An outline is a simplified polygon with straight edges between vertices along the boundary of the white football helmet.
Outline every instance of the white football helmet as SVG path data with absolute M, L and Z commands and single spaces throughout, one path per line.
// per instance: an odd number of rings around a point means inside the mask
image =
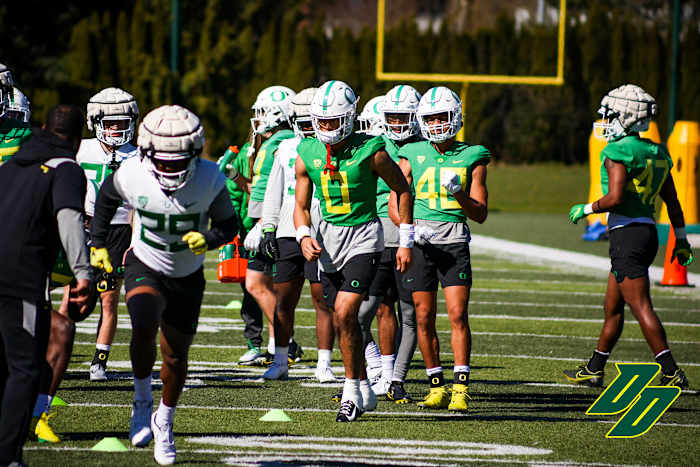
M 351 87 L 344 82 L 336 80 L 326 82 L 319 87 L 313 97 L 310 109 L 314 131 L 318 140 L 325 144 L 334 144 L 352 135 L 356 113 L 356 107 L 358 99 Z M 335 130 L 322 130 L 319 125 L 319 120 L 333 120 L 338 118 L 339 124 Z
M 310 106 L 317 88 L 313 87 L 311 88 L 307 88 L 301 91 L 293 97 L 291 103 L 293 128 L 296 135 L 302 137 L 309 137 L 314 136 L 314 131 L 310 111 Z
M 446 87 L 442 86 L 438 86 L 430 89 L 421 97 L 417 111 L 417 115 L 422 136 L 426 139 L 432 142 L 439 143 L 444 141 L 457 135 L 463 124 L 461 102 L 460 98 L 453 91 Z M 447 113 L 447 119 L 444 123 L 429 124 L 429 117 L 443 113 Z
M 290 117 L 292 112 L 291 105 L 291 100 L 296 94 L 293 90 L 287 87 L 278 85 L 265 88 L 258 95 L 255 102 L 252 107 L 255 116 L 251 120 L 251 126 L 256 134 L 262 134 L 272 129 L 285 122 L 291 126 L 291 122 Z
M 13 87 L 13 92 L 10 98 L 9 105 L 7 106 L 6 115 L 9 118 L 27 123 L 29 123 L 31 115 L 30 102 L 26 96 L 17 87 Z
M 609 141 L 630 133 L 647 131 L 651 118 L 656 115 L 658 110 L 655 99 L 638 86 L 630 84 L 626 84 L 610 91 L 603 98 L 598 112 L 602 118 L 601 122 L 594 123 L 594 134 L 597 138 Z
M 139 114 L 138 107 L 133 96 L 122 89 L 111 87 L 102 90 L 90 98 L 87 108 L 87 126 L 89 130 L 94 131 L 97 139 L 108 146 L 117 147 L 127 143 L 132 139 Z M 119 125 L 118 129 L 110 128 L 105 122 Z
M 0 63 L 0 117 L 4 116 L 7 110 L 13 91 L 14 80 L 11 71 L 4 64 Z
M 381 106 L 381 115 L 384 132 L 391 140 L 401 141 L 407 139 L 419 133 L 419 126 L 417 118 L 417 111 L 421 96 L 416 89 L 409 85 L 402 85 L 394 86 L 384 97 Z M 391 115 L 402 116 L 406 119 L 406 123 L 398 124 L 389 124 L 387 121 L 387 114 Z
M 371 98 L 364 106 L 362 111 L 357 118 L 359 125 L 359 130 L 356 132 L 374 136 L 382 135 L 384 131 L 382 118 L 381 107 L 384 99 L 384 95 Z
M 176 105 L 165 105 L 153 110 L 146 115 L 139 127 L 139 132 L 137 142 L 139 153 L 145 159 L 149 169 L 156 179 L 163 190 L 173 191 L 183 187 L 192 176 L 204 144 L 204 130 L 199 118 L 193 113 L 187 109 Z

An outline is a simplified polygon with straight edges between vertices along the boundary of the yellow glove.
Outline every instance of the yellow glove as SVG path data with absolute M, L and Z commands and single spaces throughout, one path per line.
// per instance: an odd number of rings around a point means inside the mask
M 108 273 L 113 273 L 113 268 L 109 254 L 107 248 L 99 248 L 91 247 L 90 254 L 90 262 L 92 266 L 103 270 Z
M 190 249 L 194 254 L 198 255 L 206 253 L 208 246 L 205 238 L 203 234 L 199 232 L 195 231 L 190 231 L 183 236 L 182 240 L 187 243 Z

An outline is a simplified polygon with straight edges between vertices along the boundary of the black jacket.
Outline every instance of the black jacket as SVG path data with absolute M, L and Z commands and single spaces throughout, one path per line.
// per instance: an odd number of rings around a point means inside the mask
M 56 163 L 55 158 L 65 158 L 75 160 L 75 153 L 70 143 L 47 131 L 38 129 L 34 135 L 11 159 L 0 166 L 0 295 L 36 301 L 48 298 L 48 278 L 60 248 L 56 214 L 65 207 L 82 212 L 86 190 L 86 178 L 80 166 L 73 162 Z

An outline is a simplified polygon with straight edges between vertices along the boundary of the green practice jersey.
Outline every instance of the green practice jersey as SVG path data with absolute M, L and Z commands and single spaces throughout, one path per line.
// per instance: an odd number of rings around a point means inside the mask
M 247 216 L 248 206 L 249 194 L 239 188 L 239 186 L 232 180 L 227 178 L 226 185 L 230 198 L 235 210 L 238 212 L 243 224 L 243 230 L 240 234 L 242 238 L 253 227 L 253 220 Z M 249 178 L 248 148 L 250 147 L 250 143 L 246 142 L 241 148 L 237 154 L 229 148 L 219 162 L 219 169 L 222 173 L 226 172 L 225 166 L 230 163 L 242 176 Z
M 611 213 L 619 214 L 631 218 L 655 218 L 655 202 L 659 192 L 669 174 L 673 164 L 670 155 L 664 146 L 638 136 L 634 134 L 609 142 L 601 153 L 601 183 L 604 196 L 608 193 L 608 174 L 604 164 L 606 159 L 624 164 L 628 175 L 628 181 L 625 187 L 621 204 L 610 210 Z
M 2 120 L 0 127 L 0 164 L 11 158 L 31 136 L 31 129 L 28 123 L 18 121 L 13 119 L 6 118 Z
M 268 178 L 271 171 L 274 160 L 274 154 L 280 143 L 285 139 L 292 138 L 295 136 L 292 130 L 283 129 L 278 131 L 264 142 L 260 146 L 253 169 L 254 171 L 250 196 L 252 200 L 260 202 L 264 201 L 264 197 Z
M 468 194 L 471 186 L 471 175 L 474 168 L 480 164 L 487 164 L 491 158 L 490 153 L 484 146 L 455 142 L 444 154 L 440 154 L 428 140 L 404 145 L 399 152 L 399 157 L 410 161 L 412 178 L 412 189 L 415 194 L 414 218 L 419 219 L 446 222 L 462 223 L 466 221 L 466 216 L 456 199 L 440 183 L 442 173 L 447 170 L 456 173 L 459 177 L 463 190 Z
M 376 205 L 377 215 L 380 217 L 388 217 L 388 201 L 391 190 L 384 180 L 378 177 L 377 184 L 377 196 Z M 395 141 L 388 138 L 384 135 L 381 136 L 385 143 L 385 150 L 392 160 L 398 164 L 399 160 L 398 154 L 399 148 Z
M 338 152 L 331 155 L 332 163 L 336 166 L 337 171 L 324 170 L 327 160 L 327 146 L 314 138 L 305 138 L 299 144 L 297 151 L 305 165 L 308 174 L 315 186 L 317 195 L 320 201 L 322 216 L 325 221 L 335 225 L 348 226 L 358 225 L 377 218 L 376 206 L 377 176 L 370 168 L 370 159 L 376 152 L 385 148 L 385 141 L 380 137 L 375 137 L 359 134 L 352 134 L 344 145 Z

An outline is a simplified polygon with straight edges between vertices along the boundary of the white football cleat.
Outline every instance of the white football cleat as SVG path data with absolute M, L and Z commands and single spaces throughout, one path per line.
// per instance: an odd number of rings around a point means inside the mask
M 370 382 L 371 385 L 376 384 L 374 383 L 378 382 L 382 375 L 382 368 L 381 366 L 373 367 L 369 367 L 369 365 L 366 369 L 367 377 Z
M 359 418 L 362 412 L 352 400 L 346 400 L 341 402 L 341 406 L 336 418 L 336 422 L 351 422 Z
M 107 381 L 106 367 L 98 363 L 96 363 L 91 365 L 89 378 L 91 382 L 96 382 Z
M 150 425 L 150 418 L 153 407 L 153 401 L 138 400 L 133 402 L 130 424 L 130 432 L 129 436 L 132 446 L 142 447 L 147 446 L 153 437 Z
M 176 457 L 176 450 L 173 433 L 173 428 L 172 424 L 164 424 L 163 426 L 159 426 L 156 421 L 157 412 L 155 412 L 151 415 L 150 424 L 154 439 L 154 460 L 160 465 L 171 465 L 175 463 Z
M 366 388 L 369 390 L 365 390 L 361 385 L 360 391 L 362 398 L 362 407 L 359 408 L 364 412 L 374 411 L 377 406 L 377 398 L 375 394 L 370 387 Z
M 263 375 L 263 379 L 268 380 L 284 380 L 288 378 L 288 366 L 278 365 L 275 361 L 268 369 Z
M 317 367 L 314 374 L 316 378 L 320 383 L 324 383 L 335 382 L 336 378 L 330 366 L 326 367 Z
M 380 379 L 380 380 L 371 386 L 371 388 L 375 395 L 386 395 L 391 385 L 391 382 L 383 378 Z

